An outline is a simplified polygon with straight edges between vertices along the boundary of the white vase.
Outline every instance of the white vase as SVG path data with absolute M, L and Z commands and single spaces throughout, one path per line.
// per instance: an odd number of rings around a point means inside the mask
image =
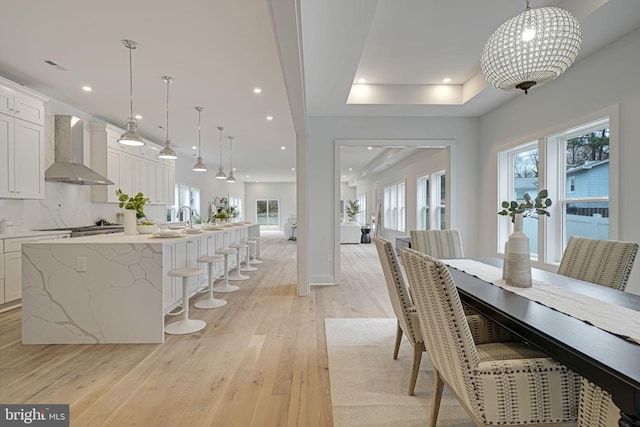
M 137 233 L 136 227 L 137 223 L 136 210 L 126 209 L 124 211 L 124 235 L 136 235 Z
M 503 269 L 503 276 L 508 285 L 520 287 L 532 287 L 529 239 L 522 231 L 522 225 L 523 218 L 521 214 L 515 214 L 514 231 L 509 238 L 505 248 L 505 261 Z

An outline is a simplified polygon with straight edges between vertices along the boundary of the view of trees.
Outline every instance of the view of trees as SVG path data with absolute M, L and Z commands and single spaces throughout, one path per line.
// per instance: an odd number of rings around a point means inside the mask
M 567 140 L 566 149 L 566 163 L 568 168 L 579 166 L 584 164 L 588 161 L 595 161 L 604 160 L 609 158 L 609 128 L 593 132 L 574 138 Z

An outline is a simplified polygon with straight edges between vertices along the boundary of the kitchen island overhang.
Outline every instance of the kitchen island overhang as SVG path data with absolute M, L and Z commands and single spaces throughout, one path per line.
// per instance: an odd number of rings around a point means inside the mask
M 133 235 L 113 234 L 22 244 L 22 344 L 88 344 L 111 343 L 163 343 L 165 313 L 178 305 L 182 283 L 167 276 L 168 271 L 174 268 L 197 265 L 196 260 L 201 254 L 212 254 L 217 250 L 259 232 L 259 225 L 244 225 L 218 231 L 210 231 L 173 238 L 151 238 L 147 235 Z M 191 282 L 188 293 L 192 296 L 206 279 L 206 274 Z

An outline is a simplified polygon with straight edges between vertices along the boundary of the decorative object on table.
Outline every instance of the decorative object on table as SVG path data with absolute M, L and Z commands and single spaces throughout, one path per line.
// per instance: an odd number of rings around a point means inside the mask
M 124 216 L 125 235 L 135 235 L 137 232 L 136 227 L 137 219 L 145 218 L 145 214 L 143 209 L 145 204 L 149 199 L 144 196 L 143 193 L 139 192 L 134 196 L 130 196 L 119 189 L 115 192 L 119 200 L 119 207 L 125 209 Z
M 352 200 L 348 199 L 347 202 L 346 210 L 345 211 L 349 221 L 354 222 L 356 217 L 362 210 L 361 208 L 358 200 Z
M 579 23 L 571 13 L 558 7 L 546 7 L 531 9 L 527 0 L 525 12 L 502 24 L 488 39 L 481 56 L 481 69 L 486 81 L 500 90 L 522 90 L 527 94 L 529 89 L 535 86 L 540 86 L 558 77 L 571 65 L 579 53 L 582 42 L 582 35 Z
M 203 107 L 197 107 L 193 107 L 198 111 L 198 154 L 197 161 L 192 168 L 193 171 L 202 172 L 207 171 L 207 166 L 203 163 L 203 159 L 201 153 L 201 112 L 203 109 Z
M 546 189 L 540 191 L 538 195 L 533 200 L 528 193 L 523 194 L 524 201 L 520 202 L 514 201 L 503 201 L 501 205 L 503 209 L 497 213 L 500 215 L 510 216 L 514 225 L 514 230 L 505 244 L 505 250 L 503 266 L 503 278 L 508 285 L 520 287 L 532 287 L 529 241 L 528 236 L 522 231 L 524 218 L 529 217 L 537 219 L 541 216 L 551 216 L 547 209 L 552 205 L 552 201 L 548 197 L 548 193 Z
M 144 221 L 143 223 L 137 224 L 136 229 L 139 234 L 152 234 L 156 229 L 156 225 L 154 222 L 148 221 Z
M 13 233 L 14 229 L 14 225 L 12 221 L 8 221 L 4 219 L 0 220 L 0 234 L 8 234 Z
M 103 217 L 99 217 L 95 224 L 98 226 L 105 226 L 118 225 L 113 223 L 112 223 L 105 218 Z
M 126 132 L 117 140 L 120 144 L 132 146 L 141 146 L 145 144 L 142 138 L 137 132 L 137 122 L 133 112 L 133 94 L 132 71 L 132 50 L 136 49 L 138 45 L 134 40 L 122 40 L 123 45 L 129 50 L 130 86 L 130 115 L 127 119 L 126 124 Z
M 216 212 L 211 216 L 220 222 L 227 222 L 234 218 L 238 217 L 238 211 L 236 206 L 229 206 L 229 203 L 227 197 L 216 197 L 214 201 L 212 206 L 216 207 Z
M 157 157 L 163 159 L 177 159 L 178 157 L 175 151 L 171 146 L 171 142 L 169 136 L 169 85 L 173 82 L 173 78 L 169 76 L 162 76 L 162 80 L 166 83 L 167 87 L 166 117 L 166 132 L 165 145 L 163 149 L 159 152 Z

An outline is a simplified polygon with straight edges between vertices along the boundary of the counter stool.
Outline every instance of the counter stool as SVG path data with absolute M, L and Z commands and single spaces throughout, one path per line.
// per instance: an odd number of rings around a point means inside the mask
M 216 254 L 224 256 L 224 284 L 214 287 L 213 290 L 215 292 L 228 293 L 238 291 L 240 287 L 231 285 L 228 283 L 229 275 L 229 264 L 228 260 L 229 256 L 235 254 L 237 250 L 231 249 L 221 249 L 216 251 Z
M 199 320 L 189 318 L 189 305 L 188 282 L 188 278 L 203 274 L 202 269 L 192 267 L 169 270 L 168 276 L 175 277 L 182 277 L 182 310 L 179 312 L 171 315 L 175 315 L 182 314 L 182 320 L 167 325 L 164 329 L 165 333 L 178 335 L 194 333 L 202 329 L 206 326 L 206 322 Z
M 225 261 L 225 257 L 220 255 L 216 255 L 214 256 L 202 256 L 197 259 L 197 263 L 204 263 L 208 264 L 208 274 L 207 279 L 208 285 L 206 290 L 204 291 L 209 293 L 208 298 L 195 303 L 194 307 L 201 309 L 212 309 L 221 307 L 227 304 L 227 300 L 218 299 L 214 298 L 213 293 L 214 284 L 215 278 L 213 272 L 213 264 Z
M 241 268 L 241 257 L 240 253 L 241 249 L 249 248 L 247 244 L 239 243 L 234 243 L 229 245 L 230 248 L 236 249 L 237 252 L 235 274 L 229 276 L 228 280 L 236 281 L 247 280 L 251 277 L 244 275 L 240 274 Z
M 241 271 L 255 271 L 259 270 L 257 268 L 250 265 L 250 259 L 252 251 L 252 249 L 255 250 L 256 242 L 255 240 L 247 239 L 246 240 L 242 240 L 241 243 L 249 245 L 248 246 L 244 262 L 241 268 Z
M 258 258 L 258 255 L 260 251 L 260 237 L 258 236 L 252 236 L 251 239 L 256 241 L 256 244 L 252 259 L 250 260 L 250 264 L 261 264 L 264 262 Z

